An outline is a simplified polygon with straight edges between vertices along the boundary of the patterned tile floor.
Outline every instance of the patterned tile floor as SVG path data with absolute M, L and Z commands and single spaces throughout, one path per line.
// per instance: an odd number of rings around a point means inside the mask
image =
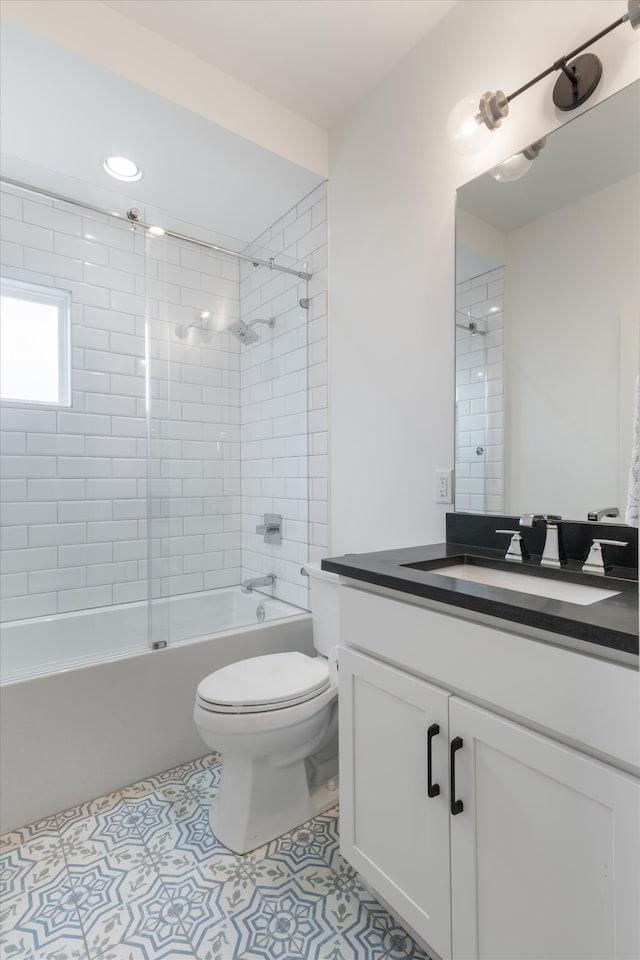
M 220 775 L 220 757 L 214 754 L 0 837 L 0 959 L 7 960 L 175 960 L 384 960 L 426 960 L 426 956 L 369 893 L 339 853 L 337 807 L 246 856 L 236 856 L 217 842 L 208 825 L 209 806 L 214 802 Z

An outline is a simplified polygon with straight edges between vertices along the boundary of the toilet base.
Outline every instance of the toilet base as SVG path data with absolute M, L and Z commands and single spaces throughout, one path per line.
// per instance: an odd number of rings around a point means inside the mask
M 218 841 L 234 853 L 244 854 L 273 840 L 334 806 L 339 800 L 337 766 L 334 776 L 310 790 L 304 760 L 283 769 L 238 760 L 226 767 L 223 757 L 222 777 L 216 801 L 211 809 L 209 819 L 212 832 Z

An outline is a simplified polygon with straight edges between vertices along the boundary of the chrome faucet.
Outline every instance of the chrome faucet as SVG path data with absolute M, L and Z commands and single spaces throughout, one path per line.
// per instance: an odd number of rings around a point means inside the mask
M 567 562 L 562 541 L 561 529 L 559 524 L 562 518 L 554 515 L 543 515 L 525 514 L 520 518 L 519 525 L 525 527 L 532 527 L 542 520 L 546 525 L 546 534 L 544 547 L 540 563 L 544 566 L 559 568 Z
M 608 507 L 592 511 L 589 511 L 587 515 L 587 520 L 598 522 L 607 517 L 611 517 L 613 518 L 620 517 L 620 512 L 618 507 Z
M 273 573 L 265 576 L 246 580 L 241 582 L 241 589 L 243 593 L 251 593 L 255 588 L 263 586 L 270 586 L 275 587 L 276 577 Z

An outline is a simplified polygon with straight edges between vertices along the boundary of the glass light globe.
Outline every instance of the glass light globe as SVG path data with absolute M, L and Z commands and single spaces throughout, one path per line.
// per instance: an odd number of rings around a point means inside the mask
M 518 153 L 490 169 L 489 172 L 494 179 L 499 182 L 513 182 L 518 180 L 527 174 L 530 170 L 532 161 L 527 158 L 523 153 Z
M 483 95 L 466 95 L 452 108 L 447 121 L 447 133 L 450 141 L 455 150 L 461 154 L 468 155 L 478 152 L 488 145 L 491 138 L 491 131 L 486 125 L 482 118 L 480 111 L 480 103 Z

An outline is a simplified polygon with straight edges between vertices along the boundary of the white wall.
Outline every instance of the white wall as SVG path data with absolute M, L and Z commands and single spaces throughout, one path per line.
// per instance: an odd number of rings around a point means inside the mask
M 3 403 L 0 409 L 2 549 L 0 587 L 3 620 L 42 616 L 147 598 L 147 459 L 145 381 L 145 294 L 148 280 L 150 334 L 152 553 L 153 596 L 199 591 L 240 581 L 239 343 L 228 334 L 214 333 L 207 343 L 174 337 L 175 326 L 192 322 L 197 310 L 209 309 L 221 327 L 239 315 L 239 262 L 166 239 L 150 241 L 149 258 L 145 265 L 145 237 L 123 221 L 9 188 L 2 190 L 2 276 L 72 291 L 72 407 L 50 409 Z
M 584 520 L 589 510 L 616 504 L 624 515 L 620 492 L 626 482 L 630 455 L 630 445 L 624 460 L 623 477 L 619 476 L 620 362 L 620 320 L 623 303 L 638 294 L 637 252 L 640 244 L 640 177 L 633 176 L 508 234 L 506 305 L 508 349 L 510 429 L 506 446 L 509 463 L 508 512 L 549 512 Z M 581 279 L 587 275 L 593 281 L 585 288 Z M 563 476 L 562 485 L 557 482 L 558 472 Z
M 552 76 L 514 101 L 510 116 L 485 152 L 470 158 L 459 157 L 450 149 L 445 130 L 448 111 L 464 94 L 499 87 L 509 93 L 622 14 L 626 5 L 608 0 L 505 3 L 501 0 L 462 0 L 330 136 L 329 240 L 331 287 L 330 313 L 332 553 L 388 548 L 443 539 L 446 509 L 434 502 L 433 470 L 453 464 L 454 352 L 454 188 L 566 121 L 551 104 Z M 640 75 L 639 35 L 624 24 L 593 47 L 604 62 L 604 77 L 592 104 L 628 84 Z

